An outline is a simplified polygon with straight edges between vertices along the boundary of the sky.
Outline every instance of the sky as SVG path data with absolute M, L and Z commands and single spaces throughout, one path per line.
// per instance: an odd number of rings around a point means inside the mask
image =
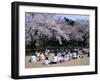
M 66 14 L 54 13 L 50 13 L 48 14 L 50 15 L 55 15 L 54 19 L 55 18 L 62 18 L 63 19 L 65 17 L 72 20 L 77 20 L 78 19 L 85 20 L 89 20 L 89 15 L 79 14 Z M 47 14 L 49 13 L 36 13 L 36 11 L 35 14 Z M 33 13 L 34 13 L 34 12 L 30 12 Z M 30 13 L 29 11 L 28 13 Z
M 73 14 L 63 14 L 65 15 L 62 14 L 60 15 L 55 15 L 59 17 L 59 16 L 63 18 L 64 17 L 74 20 L 78 19 L 85 20 L 89 20 L 89 15 L 85 15 Z

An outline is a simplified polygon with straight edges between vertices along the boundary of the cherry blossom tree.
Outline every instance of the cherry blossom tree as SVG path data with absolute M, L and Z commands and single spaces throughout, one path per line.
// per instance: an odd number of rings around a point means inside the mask
M 54 40 L 58 41 L 59 45 L 62 45 L 63 44 L 63 40 L 67 42 L 67 41 L 74 40 L 78 42 L 79 41 L 83 41 L 84 43 L 84 45 L 89 44 L 89 21 L 87 20 L 76 20 L 74 21 L 69 19 L 65 17 L 63 18 L 59 17 L 55 17 L 57 16 L 57 14 L 43 13 L 45 14 L 39 13 L 26 12 L 25 15 L 25 35 L 26 41 L 25 39 L 26 44 L 30 44 L 32 48 L 33 46 L 34 45 L 39 47 L 40 44 L 42 44 L 42 46 L 45 45 L 46 41 L 54 39 Z
M 50 40 L 51 38 L 55 38 L 59 43 L 61 46 L 62 42 L 62 38 L 65 40 L 69 40 L 69 36 L 67 35 L 60 29 L 61 25 L 59 24 L 57 24 L 56 20 L 54 18 L 54 14 L 51 15 L 47 14 L 38 14 L 30 13 L 26 13 L 25 18 L 26 16 L 25 20 L 26 19 L 25 21 L 26 25 L 25 23 L 26 29 L 25 31 L 26 35 L 26 43 L 27 43 L 31 42 L 31 46 L 34 42 L 36 45 L 38 41 L 44 42 L 43 41 L 45 42 L 45 40 Z

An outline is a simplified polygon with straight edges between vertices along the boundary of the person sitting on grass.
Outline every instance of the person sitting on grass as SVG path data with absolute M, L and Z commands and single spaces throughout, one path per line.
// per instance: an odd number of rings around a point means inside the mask
M 40 52 L 38 52 L 37 55 L 37 60 L 40 61 Z
M 79 51 L 79 57 L 82 58 L 83 58 L 83 51 L 82 47 Z
M 64 58 L 63 57 L 64 61 L 64 62 L 69 61 L 69 56 L 68 52 L 66 52 Z
M 64 61 L 63 57 L 65 56 L 63 55 L 62 55 L 58 57 L 58 62 L 61 63 Z
M 36 63 L 37 62 L 37 58 L 34 52 L 33 53 L 30 60 L 28 60 L 32 63 Z
M 44 52 L 41 52 L 39 57 L 39 61 L 44 62 L 45 58 L 45 56 Z
M 58 59 L 57 52 L 55 52 L 55 54 L 52 60 L 49 64 L 57 64 L 58 63 Z
M 48 65 L 50 63 L 48 57 L 46 57 L 44 63 L 42 64 Z
M 48 50 L 46 48 L 45 52 L 45 56 L 48 56 Z
M 77 59 L 77 52 L 75 50 L 73 53 L 73 59 Z

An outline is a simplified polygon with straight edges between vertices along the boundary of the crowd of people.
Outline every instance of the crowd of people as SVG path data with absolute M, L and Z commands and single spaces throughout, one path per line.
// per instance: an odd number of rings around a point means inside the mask
M 52 49 L 54 50 L 47 49 L 39 51 L 33 51 L 32 55 L 29 61 L 32 63 L 38 63 L 36 62 L 41 61 L 41 63 L 45 65 L 52 64 L 57 64 L 72 60 L 73 59 L 79 59 L 84 57 L 84 55 L 88 55 L 86 56 L 89 57 L 89 49 L 85 49 L 87 48 L 83 49 L 72 49 L 74 50 L 68 49 Z M 50 59 L 50 55 L 52 54 L 52 56 Z

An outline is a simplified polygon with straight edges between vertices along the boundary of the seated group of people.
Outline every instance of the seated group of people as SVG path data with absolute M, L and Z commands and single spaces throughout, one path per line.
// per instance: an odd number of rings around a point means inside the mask
M 69 50 L 70 51 L 66 50 L 61 51 L 57 50 L 53 50 L 55 51 L 52 53 L 49 52 L 51 51 L 46 49 L 45 51 L 35 52 L 33 52 L 33 53 L 30 60 L 31 63 L 36 63 L 37 61 L 41 61 L 43 65 L 44 64 L 47 64 L 45 65 L 50 64 L 55 64 L 64 62 L 68 61 L 72 59 L 79 59 L 83 57 L 83 55 L 81 51 L 82 50 L 75 50 L 72 52 Z M 50 54 L 54 54 L 53 55 L 50 59 Z

